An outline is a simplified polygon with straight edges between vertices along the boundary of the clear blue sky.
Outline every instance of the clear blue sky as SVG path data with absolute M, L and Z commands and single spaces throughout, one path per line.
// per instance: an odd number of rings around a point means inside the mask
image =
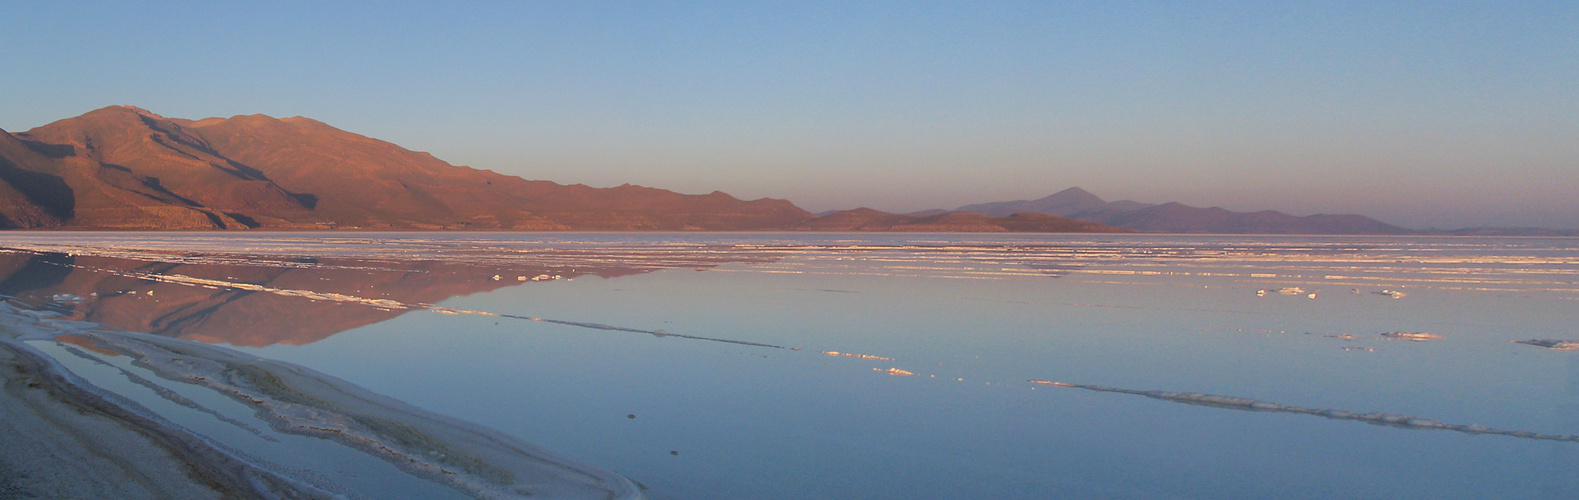
M 722 190 L 743 198 L 783 197 L 813 211 L 863 206 L 899 212 L 1037 197 L 1078 185 L 1106 198 L 1312 213 L 1359 213 L 1410 226 L 1535 225 L 1579 228 L 1579 2 L 1060 2 L 1024 2 L 367 2 L 5 2 L 0 19 L 0 129 L 20 131 L 111 104 L 133 104 L 176 118 L 257 114 L 306 116 L 461 164 L 531 178 L 604 187 L 630 182 L 696 194 Z

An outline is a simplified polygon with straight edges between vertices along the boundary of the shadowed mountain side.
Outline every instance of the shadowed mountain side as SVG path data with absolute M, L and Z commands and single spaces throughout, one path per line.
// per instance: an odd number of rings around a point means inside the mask
M 216 154 L 206 143 L 181 125 L 141 109 L 117 106 L 99 109 L 75 118 L 64 119 L 15 136 L 39 148 L 58 152 L 49 162 L 33 164 L 34 171 L 61 178 L 74 194 L 72 215 L 63 225 L 77 227 L 143 229 L 240 229 L 254 225 L 251 221 L 306 217 L 308 209 L 294 196 L 253 169 Z M 229 214 L 246 212 L 246 218 L 237 218 Z
M 1020 213 L 1005 217 L 994 217 L 974 212 L 954 212 L 925 216 L 887 213 L 867 208 L 860 208 L 833 213 L 796 225 L 792 229 L 806 231 L 882 231 L 905 232 L 1133 232 L 1128 230 L 1044 214 Z
M 50 227 L 58 226 L 72 217 L 75 202 L 73 192 L 60 177 L 44 172 L 52 160 L 5 131 L 0 129 L 0 229 Z
M 416 309 L 390 305 L 434 304 L 449 298 L 523 284 L 517 277 L 552 273 L 572 277 L 586 274 L 611 277 L 650 271 L 616 266 L 578 268 L 579 273 L 523 266 L 504 268 L 434 262 L 371 262 L 332 260 L 251 265 L 180 264 L 46 253 L 12 252 L 0 254 L 0 293 L 32 304 L 49 304 L 76 319 L 103 323 L 119 328 L 207 342 L 257 347 L 281 343 L 295 345 L 308 344 L 350 329 L 389 320 Z M 150 280 L 139 276 L 173 276 L 196 279 L 189 283 Z M 82 300 L 56 299 L 56 294 L 70 294 Z M 391 303 L 364 302 L 358 299 L 395 301 Z

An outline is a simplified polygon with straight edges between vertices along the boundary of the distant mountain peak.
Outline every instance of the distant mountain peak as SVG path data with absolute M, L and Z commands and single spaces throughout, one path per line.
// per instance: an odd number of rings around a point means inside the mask
M 1078 187 L 1071 187 L 1043 198 L 1044 199 L 1074 199 L 1078 198 L 1085 199 L 1092 199 L 1100 202 L 1102 199 L 1082 188 Z
M 1078 214 L 1105 211 L 1117 208 L 1131 209 L 1134 202 L 1114 202 L 1127 204 L 1120 206 L 1114 205 L 1079 187 L 1071 187 L 1039 199 L 965 205 L 955 210 L 981 213 L 993 216 L 1007 216 L 1020 212 L 1032 212 L 1067 217 Z
M 120 105 L 118 106 L 112 106 L 124 109 L 146 116 L 159 119 L 166 119 L 162 116 L 140 107 L 129 105 Z

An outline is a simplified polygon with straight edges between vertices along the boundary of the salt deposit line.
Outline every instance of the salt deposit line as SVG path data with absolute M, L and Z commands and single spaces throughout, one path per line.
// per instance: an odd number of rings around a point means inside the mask
M 206 479 L 257 498 L 344 498 L 316 484 L 271 470 L 267 465 L 253 462 L 223 446 L 191 433 L 124 396 L 98 388 L 64 367 L 59 361 L 27 344 L 26 340 L 47 340 L 61 333 L 83 333 L 87 326 L 99 326 L 82 322 L 53 320 L 51 314 L 19 308 L 10 304 L 0 303 L 0 348 L 11 352 L 66 404 L 98 412 L 144 434 L 204 475 Z
M 586 322 L 580 322 L 505 314 L 475 312 L 488 315 L 516 319 L 566 325 L 592 329 L 650 334 L 659 337 L 673 337 L 735 344 L 780 349 L 785 349 L 783 346 L 745 341 L 705 337 L 671 333 L 660 330 L 648 330 Z
M 188 398 L 170 389 L 74 347 L 64 346 L 64 350 L 68 353 L 93 363 L 115 369 L 125 378 L 132 383 L 145 387 L 160 397 L 175 404 L 212 416 L 217 420 L 239 428 L 267 441 L 276 441 L 278 440 L 245 423 L 229 417 Z
M 1166 401 L 1193 405 L 1245 411 L 1280 412 L 1312 415 L 1337 420 L 1352 420 L 1370 424 L 1420 430 L 1446 430 L 1470 434 L 1499 435 L 1529 439 L 1571 442 L 1579 442 L 1579 435 L 1544 434 L 1526 431 L 1514 431 L 1490 428 L 1473 424 L 1450 424 L 1431 419 L 1407 415 L 1378 412 L 1358 413 L 1333 409 L 1308 408 L 1274 403 L 1255 399 L 1190 392 L 1178 392 L 1151 390 L 1137 390 L 1032 379 L 1027 381 L 1034 384 L 1083 389 L 1091 391 L 1130 394 Z

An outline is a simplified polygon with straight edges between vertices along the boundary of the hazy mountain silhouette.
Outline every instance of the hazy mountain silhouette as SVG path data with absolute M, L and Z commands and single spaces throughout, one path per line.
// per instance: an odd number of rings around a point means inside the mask
M 1089 222 L 1044 214 L 1026 212 L 1000 217 L 996 217 L 980 213 L 960 211 L 929 215 L 897 214 L 882 212 L 867 207 L 831 213 L 796 225 L 792 229 L 810 231 L 891 231 L 914 232 L 1131 232 L 1126 230 Z
M 1076 214 L 1076 218 L 1147 232 L 1188 233 L 1264 234 L 1408 234 L 1414 231 L 1357 215 L 1327 215 L 1295 216 L 1275 211 L 1235 212 L 1217 207 L 1200 208 L 1173 202 L 1131 211 L 1114 212 L 1110 211 L 1087 214 Z
M 1040 199 L 977 204 L 960 207 L 959 211 L 976 211 L 991 215 L 1005 215 L 1017 212 L 1038 212 L 1143 232 L 1182 233 L 1331 234 L 1408 234 L 1414 231 L 1357 215 L 1327 215 L 1295 216 L 1275 211 L 1236 212 L 1216 207 L 1200 208 L 1174 202 L 1156 205 L 1126 200 L 1108 202 L 1076 186 Z
M 1072 187 L 1037 200 L 1023 200 L 977 204 L 962 206 L 957 211 L 976 212 L 996 216 L 1006 216 L 1021 212 L 1032 212 L 1067 217 L 1077 214 L 1091 214 L 1103 212 L 1119 212 L 1135 210 L 1149 207 L 1154 205 L 1127 200 L 1108 202 L 1078 187 Z

